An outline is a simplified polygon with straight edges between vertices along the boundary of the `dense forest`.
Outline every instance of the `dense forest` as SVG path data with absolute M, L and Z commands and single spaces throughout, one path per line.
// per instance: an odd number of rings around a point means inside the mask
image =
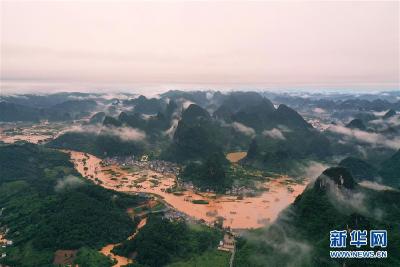
M 268 227 L 250 231 L 246 239 L 240 238 L 237 244 L 237 253 L 235 259 L 235 266 L 265 266 L 265 262 L 274 266 L 344 266 L 393 266 L 400 266 L 400 255 L 397 250 L 400 245 L 400 233 L 398 227 L 400 223 L 400 208 L 399 204 L 400 194 L 398 190 L 383 190 L 369 189 L 359 186 L 349 172 L 344 167 L 336 167 L 327 170 L 317 179 L 313 186 L 309 188 L 296 198 L 295 202 L 280 214 L 278 220 Z M 365 230 L 378 229 L 388 230 L 388 245 L 387 249 L 389 257 L 385 259 L 368 259 L 334 260 L 329 257 L 329 232 L 336 229 L 338 230 L 355 229 Z M 359 249 L 362 250 L 371 250 L 370 246 Z
M 135 206 L 144 201 L 140 198 L 110 191 L 94 185 L 82 179 L 74 169 L 68 154 L 30 144 L 0 145 L 0 206 L 3 210 L 0 220 L 1 226 L 9 229 L 7 237 L 13 241 L 14 245 L 8 248 L 4 263 L 13 266 L 44 266 L 51 265 L 54 252 L 59 249 L 79 249 L 83 247 L 97 250 L 106 244 L 120 242 L 135 231 L 136 221 L 130 218 L 126 212 L 126 208 Z
M 64 149 L 69 149 L 73 150 L 86 152 L 95 155 L 99 157 L 110 157 L 118 155 L 120 156 L 131 155 L 141 156 L 146 150 L 146 145 L 142 142 L 123 140 L 115 136 L 105 133 L 101 133 L 97 134 L 93 133 L 69 132 L 64 134 L 58 138 L 48 143 L 47 147 L 51 148 Z
M 134 97 L 127 99 L 103 99 L 97 94 L 85 100 L 73 100 L 72 97 L 90 97 L 85 95 L 56 94 L 50 97 L 26 96 L 33 104 L 23 98 L 7 97 L 0 105 L 3 121 L 68 121 L 72 124 L 74 119 L 89 118 L 70 131 L 64 132 L 43 146 L 21 143 L 10 145 L 0 144 L 0 230 L 8 230 L 7 235 L 15 244 L 6 248 L 7 256 L 2 262 L 12 266 L 51 266 L 55 251 L 61 249 L 77 251 L 76 263 L 85 266 L 111 266 L 111 261 L 97 251 L 106 244 L 122 242 L 113 252 L 136 260 L 131 266 L 208 266 L 227 266 L 227 254 L 220 254 L 215 248 L 221 238 L 220 230 L 202 227 L 152 216 L 132 241 L 125 239 L 135 231 L 138 220 L 127 215 L 126 210 L 142 203 L 143 199 L 104 189 L 85 180 L 76 172 L 67 154 L 55 149 L 70 149 L 90 153 L 101 158 L 133 155 L 137 158 L 147 154 L 150 160 L 159 159 L 178 163 L 182 167 L 177 179 L 194 185 L 196 190 L 213 191 L 219 194 L 244 186 L 251 194 L 238 195 L 238 199 L 259 193 L 255 185 L 285 174 L 294 178 L 303 178 L 311 162 L 336 167 L 328 168 L 268 227 L 248 231 L 238 240 L 234 266 L 328 266 L 400 266 L 400 259 L 396 249 L 400 246 L 400 209 L 399 205 L 400 171 L 400 152 L 398 144 L 400 129 L 398 103 L 367 96 L 362 100 L 347 96 L 321 99 L 319 95 L 308 98 L 270 93 L 242 92 L 226 93 L 169 91 L 158 98 Z M 329 258 L 329 231 L 334 229 L 387 229 L 389 234 L 388 260 L 333 260 Z M 246 156 L 233 164 L 225 156 L 231 152 L 240 152 Z
M 198 256 L 209 250 L 216 250 L 219 241 L 222 237 L 222 233 L 217 229 L 212 229 L 204 226 L 194 225 L 190 226 L 183 221 L 173 221 L 155 216 L 149 217 L 146 225 L 142 228 L 134 239 L 125 241 L 113 250 L 114 253 L 128 257 L 136 254 L 135 260 L 142 266 L 147 266 L 151 267 L 164 266 L 169 263 L 183 261 L 181 260 L 189 259 L 194 256 Z

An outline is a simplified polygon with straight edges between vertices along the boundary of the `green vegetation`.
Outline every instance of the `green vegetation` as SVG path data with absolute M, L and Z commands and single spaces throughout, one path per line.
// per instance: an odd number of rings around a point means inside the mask
M 195 204 L 204 204 L 202 205 L 206 204 L 209 204 L 209 202 L 205 200 L 193 200 L 192 203 Z
M 162 158 L 172 161 L 184 163 L 192 161 L 205 161 L 211 154 L 218 153 L 222 154 L 226 150 L 238 149 L 241 150 L 247 149 L 247 147 L 250 142 L 250 137 L 238 131 L 234 130 L 231 126 L 227 126 L 219 121 L 213 119 L 207 111 L 199 106 L 192 103 L 182 114 L 182 118 L 179 122 L 173 137 L 172 143 L 161 155 Z
M 89 112 L 95 109 L 97 105 L 96 101 L 90 100 L 69 100 L 62 102 L 42 108 L 39 108 L 31 103 L 27 102 L 22 104 L 4 101 L 0 101 L 0 121 L 10 122 L 21 121 L 30 121 L 35 122 L 46 119 L 52 121 L 63 121 L 77 119 L 89 114 Z
M 399 150 L 387 160 L 382 163 L 379 173 L 381 176 L 385 184 L 399 188 L 400 188 L 400 150 Z
M 155 212 L 162 210 L 166 208 L 165 204 L 161 203 L 163 202 L 159 202 L 151 209 L 154 213 Z
M 231 189 L 232 185 L 241 186 L 245 186 L 249 188 L 257 189 L 257 182 L 265 182 L 271 174 L 263 170 L 259 170 L 248 165 L 231 164 L 222 154 L 213 153 L 209 156 L 204 163 L 193 162 L 188 164 L 180 175 L 180 177 L 183 181 L 192 182 L 195 186 L 201 190 L 211 189 L 219 193 L 225 193 L 226 190 Z
M 339 163 L 339 167 L 340 166 L 344 167 L 349 170 L 354 178 L 360 181 L 365 180 L 373 180 L 377 179 L 378 175 L 378 172 L 375 167 L 368 163 L 360 159 L 352 157 L 347 157 Z
M 349 122 L 346 126 L 347 127 L 351 129 L 367 130 L 366 129 L 366 127 L 361 119 L 353 119 L 353 120 Z
M 165 107 L 165 103 L 161 100 L 156 98 L 149 98 L 149 99 L 142 95 L 137 98 L 129 100 L 124 101 L 125 104 L 134 106 L 134 111 L 139 113 L 148 114 L 156 114 L 159 112 L 163 111 Z
M 129 155 L 142 155 L 145 150 L 145 145 L 143 142 L 135 141 L 126 141 L 122 140 L 117 136 L 106 134 L 98 134 L 78 132 L 67 132 L 47 144 L 48 147 L 53 148 L 66 149 L 73 150 L 90 153 L 99 157 L 111 156 L 122 155 L 120 156 Z
M 6 237 L 15 243 L 6 249 L 7 257 L 2 259 L 2 263 L 14 266 L 44 266 L 52 262 L 54 252 L 59 249 L 78 249 L 82 247 L 88 247 L 96 250 L 109 243 L 121 242 L 134 231 L 136 223 L 125 213 L 128 207 L 136 206 L 142 201 L 140 198 L 110 191 L 85 181 L 78 175 L 69 159 L 68 154 L 30 144 L 0 145 L 0 207 L 4 208 L 0 221 L 1 225 L 6 225 L 10 230 Z
M 400 244 L 400 235 L 398 228 L 400 221 L 400 207 L 398 201 L 400 197 L 400 193 L 395 191 L 381 191 L 366 189 L 355 184 L 349 172 L 342 168 L 331 168 L 324 172 L 324 175 L 319 177 L 313 186 L 302 193 L 290 207 L 281 213 L 277 221 L 270 227 L 249 232 L 246 239 L 239 239 L 234 266 L 265 266 L 266 261 L 272 266 L 400 266 L 400 255 L 397 251 Z M 387 249 L 389 257 L 385 259 L 372 259 L 334 260 L 329 257 L 329 231 L 335 230 L 356 229 L 362 230 L 383 229 L 387 230 L 389 240 Z M 368 247 L 360 247 L 360 250 L 372 250 Z M 362 203 L 358 199 L 361 195 L 364 197 Z M 343 180 L 336 179 L 341 176 Z
M 113 253 L 124 256 L 129 257 L 133 252 L 137 252 L 136 261 L 140 264 L 147 266 L 163 266 L 169 263 L 185 260 L 201 254 L 209 250 L 215 250 L 218 243 L 222 237 L 222 233 L 217 230 L 203 226 L 199 228 L 194 227 L 190 227 L 182 221 L 177 221 L 173 222 L 156 216 L 150 216 L 146 224 L 139 232 L 133 240 L 124 241 L 121 245 L 114 248 Z
M 347 125 L 348 129 L 368 131 L 393 141 L 399 132 L 399 126 L 391 121 L 397 117 L 398 103 L 362 99 L 330 100 L 271 95 L 274 99 L 274 103 L 255 92 L 235 92 L 230 94 L 172 91 L 162 95 L 160 99 L 148 99 L 143 96 L 128 100 L 97 100 L 71 101 L 70 96 L 85 97 L 79 94 L 56 94 L 49 96 L 6 97 L 0 104 L 0 121 L 69 121 L 89 115 L 97 105 L 96 101 L 110 108 L 96 114 L 84 126 L 90 131 L 66 132 L 43 147 L 29 144 L 0 145 L 0 209 L 4 208 L 0 220 L 0 229 L 10 228 L 7 237 L 15 243 L 0 250 L 7 253 L 7 257 L 0 260 L 0 264 L 25 267 L 52 266 L 54 252 L 59 249 L 79 250 L 75 262 L 81 266 L 111 266 L 112 262 L 97 251 L 106 244 L 122 242 L 113 252 L 128 257 L 137 256 L 133 266 L 228 266 L 230 254 L 215 250 L 222 235 L 219 230 L 151 216 L 133 240 L 125 239 L 135 231 L 137 221 L 132 214 L 162 211 L 166 206 L 160 202 L 150 209 L 139 197 L 129 196 L 101 188 L 81 178 L 70 163 L 68 155 L 50 148 L 70 149 L 90 153 L 102 158 L 106 157 L 132 155 L 137 158 L 146 153 L 150 160 L 159 158 L 181 163 L 184 167 L 179 179 L 184 182 L 192 182 L 196 189 L 224 193 L 230 189 L 238 189 L 237 199 L 243 199 L 246 193 L 252 195 L 273 173 L 300 176 L 299 170 L 304 170 L 304 163 L 314 160 L 330 163 L 338 156 L 346 158 L 340 162 L 339 167 L 329 168 L 268 227 L 251 231 L 238 240 L 234 266 L 247 266 L 400 266 L 400 232 L 400 193 L 396 191 L 381 191 L 364 188 L 356 183 L 362 180 L 378 181 L 396 188 L 400 187 L 400 150 L 395 153 L 389 148 L 333 132 L 316 130 L 295 110 L 290 102 L 305 107 L 302 112 L 319 107 L 326 110 L 320 124 L 328 123 L 328 114 L 334 121 L 355 118 Z M 334 260 L 329 257 L 329 231 L 335 229 L 385 229 L 389 232 L 388 260 Z M 145 141 L 131 141 L 118 137 L 127 127 L 142 130 L 146 135 Z M 231 164 L 223 157 L 227 151 L 247 151 L 247 156 L 236 164 Z M 144 175 L 128 186 L 139 186 L 140 182 L 149 181 L 154 188 L 160 181 L 155 177 Z M 126 177 L 110 169 L 108 173 L 113 180 L 129 181 Z M 176 195 L 184 195 L 182 186 L 178 185 L 165 190 Z M 10 135 L 19 133 L 34 124 L 7 130 Z M 393 108 L 382 117 L 373 115 L 371 111 L 382 111 Z M 185 99 L 195 103 L 180 113 Z M 223 218 L 217 215 L 215 226 L 222 228 Z M 127 172 L 139 172 L 140 168 L 122 167 Z M 194 200 L 194 204 L 209 204 L 204 200 Z M 309 116 L 318 124 L 317 113 Z M 130 216 L 126 212 L 127 208 L 134 208 Z M 67 123 L 59 123 L 57 127 L 64 128 Z M 281 104 L 277 109 L 274 105 L 279 102 L 290 105 Z M 89 168 L 84 158 L 84 169 Z M 241 191 L 242 187 L 254 189 Z M 216 110 L 211 115 L 208 110 Z
M 226 252 L 220 251 L 214 250 L 216 251 L 207 251 L 204 253 L 199 255 L 195 255 L 188 260 L 176 262 L 168 265 L 168 267 L 207 267 L 211 266 L 216 267 L 228 267 L 231 254 Z
M 106 115 L 104 112 L 99 112 L 95 114 L 90 118 L 90 119 L 89 123 L 92 124 L 102 124 Z
M 279 130 L 283 137 L 273 137 L 262 135 L 257 136 L 250 145 L 244 163 L 255 167 L 282 174 L 296 174 L 299 164 L 308 160 L 316 160 L 321 161 L 331 155 L 331 145 L 329 141 L 325 136 L 313 129 L 305 128 L 301 129 L 287 129 Z M 280 136 L 277 129 L 268 134 Z
M 232 186 L 233 181 L 231 177 L 226 174 L 230 164 L 222 154 L 214 153 L 209 156 L 204 163 L 189 163 L 184 169 L 180 176 L 183 181 L 191 181 L 197 187 L 203 190 L 211 189 L 217 192 L 223 192 Z
M 239 187 L 243 186 L 247 188 L 258 189 L 258 187 L 257 183 L 267 181 L 268 177 L 272 177 L 274 174 L 261 169 L 261 170 L 248 165 L 246 165 L 232 164 L 228 170 L 227 171 L 227 175 L 231 177 L 235 184 Z

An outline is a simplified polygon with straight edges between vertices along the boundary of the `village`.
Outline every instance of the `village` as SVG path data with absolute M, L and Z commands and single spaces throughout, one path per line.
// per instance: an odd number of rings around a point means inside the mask
M 26 141 L 32 143 L 39 144 L 43 144 L 48 142 L 56 138 L 60 134 L 65 131 L 68 125 L 63 122 L 49 122 L 46 120 L 44 120 L 39 123 L 2 123 L 0 130 L 0 140 L 6 143 L 12 143 L 20 141 Z
M 147 155 L 138 158 L 132 157 L 116 157 L 101 159 L 89 154 L 75 151 L 63 151 L 70 154 L 71 160 L 82 176 L 99 185 L 106 188 L 130 194 L 138 195 L 147 199 L 147 203 L 127 212 L 144 220 L 149 214 L 158 213 L 165 218 L 172 221 L 183 220 L 191 224 L 202 224 L 212 227 L 217 227 L 223 231 L 224 235 L 219 244 L 217 249 L 231 254 L 232 262 L 235 251 L 235 238 L 247 229 L 260 227 L 269 223 L 276 218 L 280 210 L 287 206 L 300 193 L 304 190 L 305 184 L 296 182 L 284 175 L 265 182 L 265 190 L 260 194 L 255 195 L 253 189 L 242 186 L 235 186 L 222 195 L 218 195 L 209 190 L 204 192 L 199 191 L 189 182 L 182 182 L 179 178 L 180 165 L 169 162 L 149 159 Z M 116 244 L 110 244 L 102 250 L 103 254 L 114 258 L 119 257 L 111 253 L 112 247 Z
M 144 156 L 139 160 L 132 158 L 115 158 L 103 160 L 86 153 L 71 151 L 63 151 L 70 154 L 76 169 L 85 177 L 93 182 L 106 188 L 122 192 L 146 195 L 147 194 L 155 195 L 175 209 L 194 218 L 201 219 L 212 225 L 218 217 L 222 217 L 224 227 L 230 227 L 234 229 L 255 228 L 260 227 L 267 222 L 274 220 L 281 209 L 287 206 L 305 187 L 305 183 L 299 183 L 286 176 L 278 177 L 264 182 L 263 186 L 265 190 L 255 196 L 252 190 L 243 186 L 235 186 L 224 194 L 218 195 L 210 191 L 202 192 L 193 187 L 190 183 L 183 183 L 179 178 L 179 166 L 169 162 L 159 161 L 150 161 Z M 260 210 L 266 210 L 262 213 L 256 211 Z
M 200 220 L 177 210 L 164 201 L 156 195 L 148 194 L 136 193 L 146 200 L 142 204 L 134 208 L 127 209 L 127 212 L 132 219 L 138 218 L 140 221 L 135 232 L 131 235 L 127 237 L 127 241 L 133 239 L 142 227 L 146 225 L 147 219 L 150 214 L 159 214 L 164 218 L 170 221 L 184 221 L 190 224 L 203 224 L 212 227 L 220 227 L 224 234 L 218 245 L 217 250 L 229 253 L 233 259 L 235 248 L 235 239 L 239 234 L 240 232 L 231 231 L 230 227 L 224 228 L 222 226 L 222 221 L 218 220 L 213 224 L 208 223 L 201 219 Z M 57 266 L 75 266 L 74 261 L 77 255 L 77 250 L 57 250 L 54 255 L 54 259 L 53 264 Z M 120 267 L 134 262 L 134 259 L 128 258 L 114 254 L 112 251 L 114 247 L 121 243 L 109 244 L 102 248 L 100 252 L 111 259 L 114 263 L 113 267 Z
M 147 169 L 164 174 L 169 174 L 178 175 L 180 170 L 179 165 L 171 162 L 160 160 L 149 160 L 148 155 L 144 155 L 138 160 L 135 159 L 135 156 L 131 156 L 123 157 L 117 157 L 105 158 L 101 163 L 102 166 L 118 165 L 124 167 L 130 167 L 136 169 Z
M 1 220 L 0 223 L 0 258 L 5 258 L 7 255 L 5 251 L 6 247 L 9 246 L 13 245 L 13 241 L 6 238 L 7 233 L 9 232 L 9 228 L 7 228 L 7 226 L 1 224 Z M 2 216 L 4 211 L 4 208 L 1 208 L 0 211 L 0 220 Z

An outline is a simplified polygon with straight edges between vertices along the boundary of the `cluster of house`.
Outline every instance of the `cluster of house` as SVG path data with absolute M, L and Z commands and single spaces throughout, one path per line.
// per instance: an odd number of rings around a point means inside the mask
M 218 248 L 218 250 L 223 251 L 229 252 L 233 252 L 235 248 L 235 238 L 234 234 L 230 232 L 226 232 L 224 235 L 223 240 L 220 241 Z
M 326 124 L 321 122 L 320 120 L 316 119 L 310 119 L 306 121 L 314 127 L 312 128 L 314 128 L 320 131 L 325 131 L 328 127 L 328 125 Z
M 248 188 L 244 186 L 238 186 L 234 185 L 231 189 L 226 190 L 225 193 L 226 195 L 239 196 L 239 195 L 246 196 L 253 196 L 257 194 L 257 191 L 251 188 Z M 184 181 L 177 179 L 178 186 L 186 190 L 197 190 L 197 189 L 191 181 Z M 212 189 L 205 189 L 204 192 L 210 193 L 214 193 L 216 192 Z
M 12 240 L 7 240 L 5 237 L 5 236 L 9 230 L 8 228 L 4 229 L 6 230 L 0 229 L 0 245 L 2 249 L 7 248 L 5 247 L 10 246 L 14 243 L 13 242 Z M 5 258 L 7 256 L 6 252 L 1 252 L 0 258 Z
M 149 161 L 147 155 L 143 155 L 138 161 L 132 154 L 132 156 L 122 157 L 119 156 L 107 158 L 102 161 L 102 166 L 117 165 L 127 167 L 136 167 L 142 169 L 149 169 L 160 173 L 167 174 L 171 174 L 178 175 L 180 169 L 178 165 L 174 163 L 166 161 L 158 160 L 153 160 Z
M 171 221 L 180 220 L 186 220 L 189 216 L 184 213 L 181 212 L 174 209 L 169 209 L 168 211 L 164 212 L 163 217 Z
M 226 190 L 225 194 L 228 195 L 244 195 L 246 196 L 251 195 L 255 195 L 256 193 L 256 191 L 254 189 L 248 188 L 244 186 L 237 186 L 233 185 L 231 189 L 227 190 Z
M 2 249 L 7 248 L 5 247 L 13 245 L 13 241 L 11 240 L 6 239 L 6 236 L 9 231 L 9 228 L 8 228 L 4 226 L 0 227 L 0 245 Z M 0 258 L 4 258 L 7 256 L 6 252 L 1 252 Z M 0 217 L 2 216 L 5 209 L 4 207 L 0 209 Z M 4 251 L 2 250 L 0 250 L 0 251 Z
M 2 133 L 7 136 L 21 135 L 36 136 L 45 136 L 54 137 L 55 133 L 52 132 L 53 129 L 50 129 L 42 126 L 45 124 L 40 124 L 38 125 L 34 125 L 27 127 L 26 126 L 20 127 L 14 127 L 3 131 Z

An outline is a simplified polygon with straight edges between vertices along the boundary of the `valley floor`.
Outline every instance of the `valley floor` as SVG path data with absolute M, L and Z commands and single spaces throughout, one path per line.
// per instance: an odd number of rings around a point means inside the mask
M 156 195 L 169 206 L 191 219 L 196 220 L 203 220 L 209 224 L 213 224 L 218 217 L 223 218 L 223 223 L 224 227 L 229 227 L 233 229 L 243 229 L 258 228 L 276 219 L 280 211 L 292 203 L 297 196 L 302 193 L 306 186 L 306 182 L 300 183 L 295 182 L 287 176 L 283 176 L 273 179 L 263 184 L 266 189 L 261 195 L 254 197 L 245 197 L 239 200 L 237 196 L 225 195 L 217 195 L 210 193 L 200 192 L 190 189 L 177 193 L 168 193 L 167 189 L 175 186 L 177 182 L 175 175 L 156 172 L 148 169 L 130 170 L 117 165 L 113 165 L 103 166 L 102 160 L 92 155 L 85 153 L 73 151 L 65 151 L 71 154 L 71 159 L 74 163 L 75 167 L 81 174 L 81 175 L 106 188 L 122 192 L 133 193 L 148 193 Z

